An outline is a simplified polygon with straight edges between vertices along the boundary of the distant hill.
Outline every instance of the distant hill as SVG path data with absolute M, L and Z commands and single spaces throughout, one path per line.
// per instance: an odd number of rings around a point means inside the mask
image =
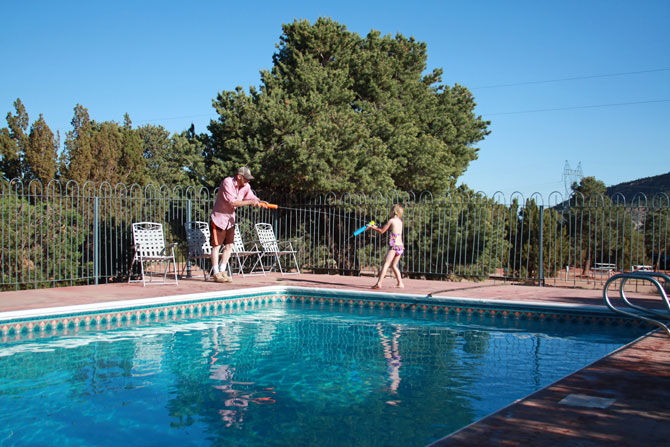
M 611 197 L 620 192 L 627 200 L 631 200 L 636 194 L 641 193 L 645 194 L 649 199 L 658 193 L 665 193 L 670 195 L 670 171 L 668 173 L 621 183 L 606 188 L 606 195 Z

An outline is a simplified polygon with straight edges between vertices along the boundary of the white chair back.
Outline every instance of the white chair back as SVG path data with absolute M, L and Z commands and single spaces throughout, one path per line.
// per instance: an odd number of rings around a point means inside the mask
M 255 226 L 258 238 L 262 248 L 265 253 L 277 253 L 280 251 L 278 245 L 277 239 L 276 239 L 272 225 L 268 223 L 257 223 Z
M 133 240 L 135 253 L 131 264 L 128 278 L 128 282 L 142 282 L 144 286 L 148 284 L 145 278 L 149 277 L 149 284 L 167 284 L 167 277 L 171 264 L 174 271 L 174 281 L 169 284 L 178 284 L 177 269 L 176 261 L 174 253 L 174 248 L 178 244 L 174 243 L 167 247 L 165 241 L 162 224 L 154 222 L 138 222 L 132 224 Z M 148 268 L 153 264 L 163 264 L 164 269 L 162 274 L 163 280 L 161 283 L 154 283 L 153 281 L 155 270 L 145 268 L 146 263 Z M 136 262 L 139 263 L 141 279 L 137 280 L 133 280 L 133 267 Z
M 238 225 L 236 225 L 235 224 L 233 253 L 242 253 L 246 251 L 245 248 Z
M 258 239 L 261 246 L 263 258 L 267 258 L 272 259 L 272 265 L 269 266 L 269 270 L 273 270 L 274 268 L 278 268 L 282 275 L 290 273 L 283 268 L 280 257 L 288 257 L 293 260 L 294 266 L 296 271 L 292 273 L 300 274 L 300 270 L 297 258 L 296 253 L 290 241 L 277 241 L 272 225 L 268 223 L 257 223 L 255 227 Z
M 162 224 L 149 222 L 132 223 L 133 237 L 136 249 L 141 252 L 142 257 L 153 257 L 162 255 L 165 248 L 164 236 L 163 231 Z
M 188 247 L 188 256 L 192 258 L 198 258 L 204 256 L 210 256 L 212 248 L 210 242 L 210 231 L 208 223 L 203 221 L 188 221 L 185 225 L 186 236 Z

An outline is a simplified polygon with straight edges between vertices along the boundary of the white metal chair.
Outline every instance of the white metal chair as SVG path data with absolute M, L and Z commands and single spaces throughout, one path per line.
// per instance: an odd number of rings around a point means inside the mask
M 253 244 L 252 249 L 246 249 L 238 225 L 235 226 L 235 227 L 233 251 L 231 257 L 235 257 L 237 261 L 237 273 L 238 273 L 245 277 L 244 268 L 248 258 L 256 259 L 255 263 L 251 265 L 250 269 L 247 275 L 265 275 L 265 270 L 262 261 L 262 252 L 258 248 L 256 244 Z M 232 260 L 229 260 L 229 269 L 232 276 L 232 269 L 230 265 Z M 256 271 L 259 266 L 261 271 Z
M 146 286 L 146 276 L 149 275 L 149 284 L 178 284 L 176 260 L 175 259 L 174 250 L 176 243 L 166 246 L 164 236 L 162 224 L 153 222 L 140 222 L 132 224 L 133 240 L 135 253 L 130 268 L 128 282 L 141 282 Z M 153 272 L 151 268 L 151 263 L 156 264 L 163 264 L 165 268 L 163 275 L 163 281 L 160 283 L 153 283 Z M 133 272 L 133 267 L 136 261 L 140 266 L 141 279 L 137 280 L 132 280 Z M 169 270 L 170 263 L 172 263 L 174 270 L 174 282 L 168 282 L 167 277 Z M 147 269 L 145 269 L 145 263 L 149 264 Z
M 200 221 L 187 221 L 185 224 L 186 237 L 188 248 L 187 257 L 187 261 L 182 270 L 182 276 L 184 268 L 190 267 L 190 263 L 195 261 L 202 271 L 204 280 L 207 281 L 208 275 L 212 272 L 212 267 L 206 268 L 207 262 L 210 262 L 212 247 L 210 243 L 210 228 L 208 222 Z
M 290 241 L 277 241 L 272 225 L 267 223 L 257 223 L 255 227 L 262 251 L 262 257 L 272 258 L 272 263 L 269 270 L 274 270 L 277 265 L 282 275 L 292 273 L 300 274 L 300 272 L 295 250 L 294 250 Z M 282 266 L 280 259 L 281 256 L 287 256 L 292 257 L 297 272 L 285 272 Z

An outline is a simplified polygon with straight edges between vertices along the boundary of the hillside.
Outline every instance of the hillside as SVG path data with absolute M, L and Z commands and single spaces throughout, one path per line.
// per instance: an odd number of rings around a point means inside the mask
M 625 198 L 629 200 L 639 193 L 644 193 L 649 198 L 653 197 L 655 194 L 663 192 L 670 195 L 670 171 L 668 173 L 621 183 L 607 187 L 606 194 L 611 197 L 620 192 Z

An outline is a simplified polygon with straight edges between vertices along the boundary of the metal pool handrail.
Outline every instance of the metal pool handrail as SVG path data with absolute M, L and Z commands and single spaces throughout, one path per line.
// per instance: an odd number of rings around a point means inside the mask
M 635 318 L 640 319 L 663 328 L 670 338 L 670 328 L 665 324 L 660 320 L 670 320 L 670 302 L 666 293 L 658 278 L 662 279 L 668 284 L 670 284 L 670 276 L 662 273 L 642 271 L 635 271 L 615 274 L 606 281 L 603 288 L 603 296 L 605 303 L 612 311 Z M 648 281 L 655 285 L 667 309 L 667 313 L 657 311 L 634 304 L 629 300 L 624 291 L 624 286 L 629 279 L 634 279 Z M 642 314 L 631 312 L 617 308 L 612 304 L 608 295 L 609 284 L 617 280 L 621 280 L 619 288 L 619 294 L 622 300 L 631 308 L 640 311 Z

